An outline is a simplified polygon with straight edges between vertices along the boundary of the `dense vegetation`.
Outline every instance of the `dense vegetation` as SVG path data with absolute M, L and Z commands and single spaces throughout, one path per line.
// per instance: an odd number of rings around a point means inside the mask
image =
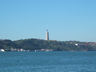
M 72 41 L 55 41 L 49 40 L 49 41 L 37 39 L 25 39 L 23 40 L 12 41 L 10 40 L 0 40 L 0 49 L 5 49 L 7 51 L 11 51 L 11 49 L 21 49 L 33 51 L 35 50 L 48 49 L 52 49 L 54 51 L 95 51 L 96 49 L 96 43 L 94 42 L 86 42 Z

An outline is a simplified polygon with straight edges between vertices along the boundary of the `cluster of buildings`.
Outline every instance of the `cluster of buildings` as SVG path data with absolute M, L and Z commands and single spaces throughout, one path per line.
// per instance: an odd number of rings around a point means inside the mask
M 12 52 L 17 51 L 19 52 L 20 51 L 26 51 L 28 50 L 20 49 L 16 49 L 12 48 L 8 51 L 14 51 Z M 0 49 L 0 52 L 5 52 L 7 50 L 3 49 Z

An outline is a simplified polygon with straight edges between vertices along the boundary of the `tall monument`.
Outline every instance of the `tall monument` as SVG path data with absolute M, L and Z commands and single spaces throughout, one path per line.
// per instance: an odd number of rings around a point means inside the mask
M 46 40 L 49 40 L 49 33 L 47 29 L 46 32 Z

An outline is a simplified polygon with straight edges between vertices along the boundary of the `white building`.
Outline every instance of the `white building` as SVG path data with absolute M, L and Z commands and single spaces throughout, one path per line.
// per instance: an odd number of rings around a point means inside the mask
M 0 52 L 5 52 L 5 50 L 4 49 L 0 49 Z

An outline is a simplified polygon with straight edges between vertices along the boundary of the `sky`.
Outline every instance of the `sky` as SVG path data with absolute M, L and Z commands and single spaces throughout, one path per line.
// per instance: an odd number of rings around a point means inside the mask
M 50 36 L 50 40 L 67 41 L 85 41 L 90 42 L 88 41 L 95 42 L 96 42 L 96 0 L 0 0 L 0 39 L 7 39 L 14 40 L 25 39 L 32 38 L 41 39 L 45 39 L 46 29 L 48 29 Z

